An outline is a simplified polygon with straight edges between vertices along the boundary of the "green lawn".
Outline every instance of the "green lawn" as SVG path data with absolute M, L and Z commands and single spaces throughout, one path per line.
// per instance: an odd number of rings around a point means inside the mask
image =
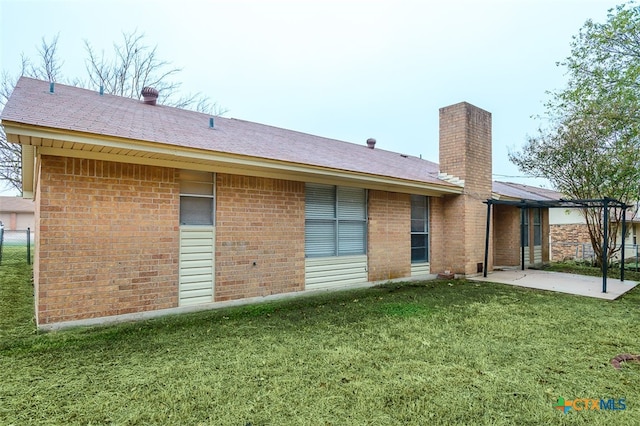
M 462 281 L 437 281 L 388 285 L 369 289 L 321 295 L 280 302 L 176 316 L 135 323 L 42 334 L 34 333 L 30 272 L 26 265 L 0 266 L 0 424 L 24 424 L 317 425 L 534 424 L 640 424 L 640 364 L 628 363 L 616 371 L 608 362 L 619 353 L 640 353 L 640 290 L 635 290 L 615 302 L 503 286 Z M 579 398 L 626 398 L 625 411 L 569 411 L 566 415 L 552 407 L 560 396 L 568 400 Z

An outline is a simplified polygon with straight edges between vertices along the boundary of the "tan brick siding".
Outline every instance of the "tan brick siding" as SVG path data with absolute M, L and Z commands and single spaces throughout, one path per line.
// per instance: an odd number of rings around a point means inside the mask
M 368 281 L 378 281 L 411 276 L 411 210 L 410 195 L 370 189 L 368 197 Z
M 42 156 L 40 178 L 38 184 L 39 212 L 36 285 L 37 289 L 37 315 L 39 324 L 108 316 L 173 307 L 177 306 L 179 188 L 176 183 L 174 169 L 82 159 Z
M 433 273 L 441 273 L 445 271 L 454 271 L 461 273 L 465 260 L 465 244 L 462 219 L 463 200 L 462 196 L 448 196 L 446 197 L 432 197 L 430 200 L 430 238 L 431 242 L 430 259 L 430 268 Z M 461 266 L 456 269 L 456 265 Z
M 494 264 L 498 266 L 517 266 L 521 264 L 520 241 L 520 230 L 521 224 L 520 213 L 520 209 L 516 207 L 503 205 L 493 205 L 494 213 L 494 255 Z
M 576 253 L 578 258 L 582 259 L 583 244 L 586 244 L 590 250 L 591 248 L 590 238 L 586 224 L 564 224 L 560 225 L 550 225 L 551 257 L 551 261 L 559 261 L 576 258 Z
M 305 265 L 304 258 L 305 189 L 304 183 L 275 179 L 218 174 L 216 180 L 217 184 L 216 197 L 217 210 L 216 225 L 216 264 L 215 301 L 237 299 L 303 290 Z

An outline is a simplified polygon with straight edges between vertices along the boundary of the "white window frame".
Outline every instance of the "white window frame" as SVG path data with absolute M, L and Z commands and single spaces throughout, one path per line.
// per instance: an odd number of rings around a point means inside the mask
M 411 197 L 411 233 L 411 262 L 412 264 L 429 262 L 430 257 L 429 230 L 429 198 L 425 196 L 412 194 Z M 418 247 L 414 247 L 413 242 L 413 235 L 419 235 L 424 236 L 425 246 L 425 255 L 426 259 L 413 259 L 413 252 L 414 248 L 422 248 L 422 246 Z M 413 209 L 414 201 L 416 201 L 419 200 L 424 203 L 424 217 L 418 218 L 414 218 L 413 213 Z M 414 231 L 413 220 L 419 220 L 424 221 L 424 228 L 419 231 Z
M 215 226 L 216 214 L 216 175 L 212 172 L 207 172 L 187 170 L 180 170 L 179 180 L 180 186 L 180 215 L 179 220 L 181 226 L 204 226 L 211 227 Z M 211 214 L 210 223 L 186 223 L 183 219 L 182 207 L 184 202 L 191 199 L 211 199 Z M 211 194 L 199 193 L 192 191 L 184 190 L 184 188 L 187 184 L 206 185 L 211 185 Z M 202 178 L 207 175 L 210 176 L 210 180 Z

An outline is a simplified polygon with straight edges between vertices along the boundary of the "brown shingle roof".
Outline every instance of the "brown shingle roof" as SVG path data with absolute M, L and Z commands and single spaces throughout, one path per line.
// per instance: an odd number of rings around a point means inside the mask
M 368 149 L 365 144 L 355 144 L 251 122 L 235 119 L 216 117 L 214 129 L 209 128 L 209 115 L 192 111 L 159 105 L 154 106 L 145 104 L 141 101 L 112 95 L 99 96 L 99 92 L 56 83 L 54 93 L 49 93 L 49 82 L 22 77 L 19 81 L 2 114 L 3 121 L 126 139 L 150 142 L 178 147 L 233 154 L 388 177 L 453 187 L 448 182 L 438 179 L 438 164 L 418 158 L 380 149 Z
M 493 192 L 502 196 L 510 198 L 541 201 L 550 200 L 558 200 L 563 198 L 562 194 L 556 191 L 512 182 L 507 182 L 493 181 Z

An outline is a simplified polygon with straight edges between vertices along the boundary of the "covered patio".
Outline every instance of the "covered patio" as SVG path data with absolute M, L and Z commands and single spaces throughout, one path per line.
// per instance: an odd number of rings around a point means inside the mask
M 479 276 L 467 278 L 472 281 L 501 283 L 516 286 L 564 293 L 610 300 L 614 300 L 634 288 L 639 282 L 626 280 L 625 281 L 613 280 L 609 281 L 606 292 L 602 292 L 602 278 L 593 276 L 536 270 L 532 269 L 522 270 L 516 268 L 491 272 L 485 276 Z
M 620 209 L 624 212 L 631 206 L 612 198 L 605 197 L 601 199 L 541 200 L 525 199 L 517 200 L 505 200 L 489 199 L 484 202 L 487 206 L 485 249 L 482 280 L 562 292 L 587 296 L 591 296 L 593 292 L 601 291 L 602 298 L 613 300 L 632 288 L 636 283 L 625 291 L 625 283 L 630 281 L 624 281 L 625 238 L 626 232 L 626 214 L 622 214 L 622 235 L 620 271 L 620 283 L 622 287 L 616 286 L 614 291 L 608 283 L 607 275 L 608 263 L 608 242 L 610 209 Z M 495 278 L 487 279 L 489 260 L 490 232 L 493 205 L 506 205 L 516 207 L 524 212 L 532 208 L 563 208 L 602 209 L 603 236 L 601 246 L 602 278 L 577 276 L 569 282 L 561 281 L 554 285 L 558 277 L 549 276 L 540 283 L 533 282 L 531 278 L 532 270 L 525 270 L 525 215 L 521 213 L 520 233 L 521 271 L 511 270 L 498 271 L 506 273 L 500 282 Z M 600 290 L 591 288 L 591 284 L 595 280 L 601 285 Z M 553 272 L 536 271 L 545 274 L 558 274 Z M 578 287 L 581 282 L 584 288 Z M 612 297 L 607 296 L 610 291 Z M 563 275 L 574 275 L 572 274 L 559 274 Z

